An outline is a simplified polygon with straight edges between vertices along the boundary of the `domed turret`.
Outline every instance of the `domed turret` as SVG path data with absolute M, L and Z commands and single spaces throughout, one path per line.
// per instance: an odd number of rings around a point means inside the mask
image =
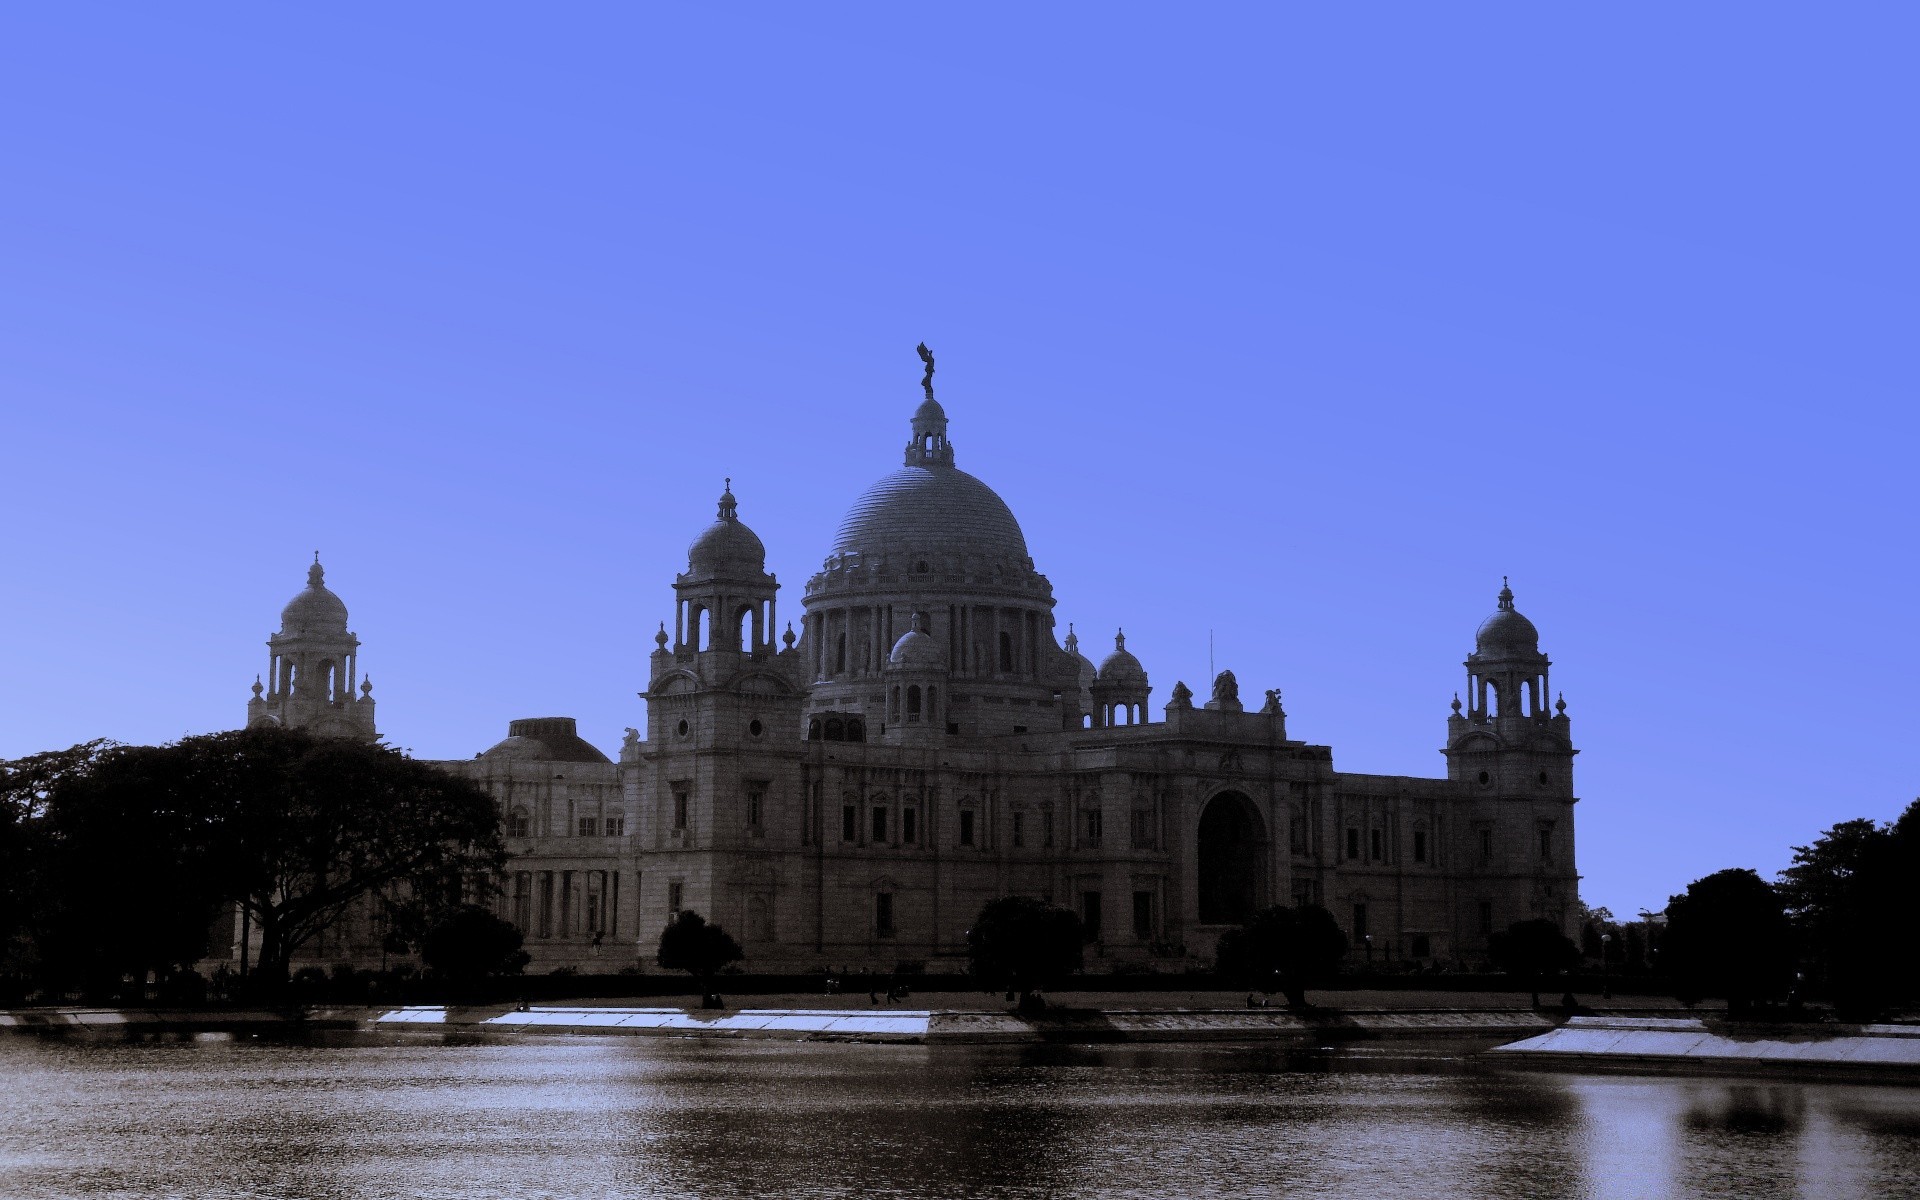
M 1496 611 L 1477 630 L 1475 649 L 1467 660 L 1469 701 L 1466 720 L 1479 724 L 1495 717 L 1545 720 L 1547 709 L 1549 659 L 1539 650 L 1539 634 L 1534 624 L 1515 609 L 1513 591 L 1504 577 Z
M 912 617 L 912 626 L 909 631 L 897 640 L 889 655 L 889 665 L 897 667 L 944 667 L 944 657 L 938 643 L 926 630 L 926 619 L 923 613 L 915 612 Z
M 286 635 L 343 635 L 347 632 L 348 614 L 347 607 L 337 595 L 324 586 L 324 571 L 316 551 L 315 560 L 308 570 L 308 586 L 285 605 L 281 615 L 281 634 Z
M 1146 671 L 1135 655 L 1125 649 L 1124 630 L 1116 631 L 1115 650 L 1108 655 L 1099 666 L 1097 680 L 1112 687 L 1139 685 L 1144 686 L 1147 680 Z
M 730 489 L 730 477 L 719 501 L 717 519 L 689 547 L 689 574 L 706 577 L 757 577 L 764 573 L 765 549 L 761 539 L 738 518 L 736 500 Z
M 1146 672 L 1137 658 L 1125 648 L 1124 631 L 1116 631 L 1115 650 L 1101 662 L 1096 678 L 1090 687 L 1098 720 L 1103 725 L 1128 725 L 1144 722 L 1147 700 L 1151 690 Z
M 1503 587 L 1498 597 L 1498 608 L 1479 628 L 1476 635 L 1476 654 L 1491 656 L 1501 656 L 1516 652 L 1526 654 L 1537 654 L 1539 635 L 1533 623 L 1514 609 L 1514 593 L 1503 576 Z
M 249 726 L 268 725 L 309 730 L 320 735 L 372 739 L 376 736 L 370 682 L 358 676 L 358 640 L 348 629 L 347 605 L 324 584 L 325 573 L 317 552 L 307 574 L 307 586 L 282 609 L 280 629 L 269 638 L 270 661 L 264 681 L 257 679 L 247 709 Z
M 671 655 L 661 658 L 668 646 L 659 640 L 654 665 L 656 675 L 680 658 L 716 651 L 762 658 L 774 653 L 776 579 L 765 571 L 765 548 L 759 537 L 740 520 L 729 477 L 719 500 L 716 520 L 690 544 L 688 569 L 674 582 L 678 600 Z

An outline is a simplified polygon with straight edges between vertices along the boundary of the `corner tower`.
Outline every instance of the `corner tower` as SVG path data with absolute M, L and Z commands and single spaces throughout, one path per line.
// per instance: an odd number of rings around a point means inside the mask
M 1484 907 L 1475 920 L 1483 934 L 1525 917 L 1546 917 L 1570 932 L 1579 876 L 1575 870 L 1572 761 L 1575 755 L 1563 699 L 1548 709 L 1550 660 L 1539 650 L 1537 627 L 1515 609 L 1513 592 L 1504 579 L 1495 612 L 1478 628 L 1475 649 L 1464 664 L 1468 672 L 1466 705 L 1456 695 L 1448 725 L 1448 775 L 1468 801 L 1459 862 L 1479 878 L 1471 883 Z
M 280 630 L 269 638 L 270 660 L 264 679 L 257 677 L 247 711 L 247 727 L 272 724 L 302 729 L 321 735 L 376 740 L 371 680 L 357 677 L 358 638 L 347 629 L 348 613 L 344 602 L 324 585 L 325 573 L 316 551 L 306 587 L 283 608 Z
M 890 723 L 885 678 L 892 650 L 914 630 L 913 614 L 924 614 L 918 631 L 932 640 L 950 680 L 937 728 L 953 736 L 987 736 L 1078 727 L 1079 662 L 1055 641 L 1051 584 L 1036 571 L 1019 525 L 1006 504 L 987 484 L 957 468 L 945 410 L 932 394 L 933 355 L 922 346 L 924 399 L 913 412 L 903 465 L 868 488 L 849 509 L 821 569 L 807 583 L 802 659 L 810 712 L 860 713 L 876 734 Z

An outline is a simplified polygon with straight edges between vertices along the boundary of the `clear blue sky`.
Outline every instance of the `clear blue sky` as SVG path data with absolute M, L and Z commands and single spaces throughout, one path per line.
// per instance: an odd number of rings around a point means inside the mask
M 1156 709 L 1179 678 L 1203 690 L 1209 633 L 1246 688 L 1284 687 L 1294 735 L 1330 744 L 1344 770 L 1439 774 L 1446 708 L 1504 573 L 1542 632 L 1579 741 L 1579 857 L 1587 900 L 1630 913 L 1723 866 L 1782 867 L 1792 846 L 1845 817 L 1891 817 L 1920 790 L 1914 457 L 1920 208 L 1912 6 L 1339 6 L 979 7 L 923 7 L 14 5 L 0 21 L 0 393 L 5 415 L 2 756 L 103 736 L 144 742 L 237 725 L 268 636 L 317 547 L 351 612 L 389 741 L 428 757 L 470 757 L 517 716 L 572 714 L 603 748 L 639 723 L 651 632 L 671 611 L 671 581 L 729 474 L 794 614 L 848 501 L 897 461 L 919 390 L 915 342 L 934 346 L 960 464 L 1000 490 L 1096 659 L 1117 624 L 1152 673 Z

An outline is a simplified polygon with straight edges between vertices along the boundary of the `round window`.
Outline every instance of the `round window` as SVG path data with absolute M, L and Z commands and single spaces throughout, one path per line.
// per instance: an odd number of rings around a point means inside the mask
M 1544 785 L 1549 784 L 1549 775 L 1543 771 L 1538 776 L 1539 784 Z
M 763 732 L 763 725 L 760 720 L 756 719 L 750 722 L 749 729 L 750 734 L 755 737 L 761 736 Z
M 1489 772 L 1483 771 L 1478 774 L 1478 782 L 1483 785 L 1491 784 L 1491 777 Z M 684 733 L 684 723 L 682 721 L 682 727 Z
M 678 722 L 677 729 L 678 735 L 683 737 L 687 735 L 690 727 L 687 720 L 683 719 Z

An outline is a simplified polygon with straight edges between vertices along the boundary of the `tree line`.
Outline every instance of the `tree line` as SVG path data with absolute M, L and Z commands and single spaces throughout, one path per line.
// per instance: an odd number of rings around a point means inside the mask
M 1783 1004 L 1794 1008 L 1810 999 L 1826 1000 L 1843 1019 L 1871 1020 L 1920 997 L 1920 807 L 1918 799 L 1890 823 L 1861 818 L 1839 823 L 1805 846 L 1795 847 L 1791 865 L 1770 882 L 1749 868 L 1726 869 L 1698 879 L 1669 900 L 1655 953 L 1659 971 L 1671 981 L 1679 998 L 1690 1003 L 1709 996 L 1726 998 L 1731 1015 L 1766 1012 Z
M 184 738 L 164 746 L 130 746 L 98 741 L 0 763 L 0 988 L 19 994 L 131 997 L 193 977 L 195 962 L 229 956 L 231 944 L 212 945 L 215 922 L 237 916 L 247 929 L 250 991 L 266 998 L 283 991 L 296 956 L 351 917 L 369 921 L 394 951 L 422 951 L 450 977 L 489 968 L 475 957 L 510 959 L 519 949 L 486 907 L 506 858 L 493 801 L 473 783 L 380 745 L 266 727 Z

